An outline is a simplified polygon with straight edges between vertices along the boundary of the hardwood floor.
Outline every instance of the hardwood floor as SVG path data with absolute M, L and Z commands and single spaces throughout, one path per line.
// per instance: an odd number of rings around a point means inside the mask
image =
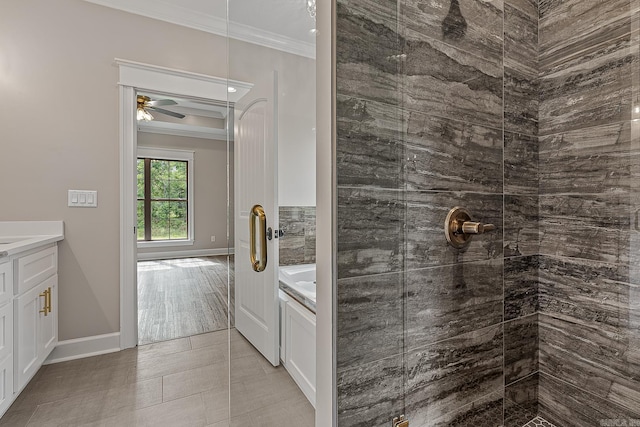
M 314 427 L 314 410 L 283 367 L 273 368 L 234 328 L 228 334 L 226 330 L 141 346 L 110 354 L 43 366 L 0 421 L 0 426 L 20 427 L 79 426 L 124 427 L 128 426 L 215 427 L 231 426 L 256 427 L 276 427 L 284 424 L 302 427 Z
M 227 274 L 233 282 L 233 260 L 228 261 L 227 256 L 188 258 L 138 262 L 138 325 L 139 344 L 145 344 L 221 330 L 228 328 L 227 315 Z M 233 306 L 233 299 L 231 299 L 231 309 Z

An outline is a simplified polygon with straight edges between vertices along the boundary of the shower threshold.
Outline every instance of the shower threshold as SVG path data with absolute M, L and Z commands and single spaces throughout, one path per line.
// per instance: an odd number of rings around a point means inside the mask
M 556 427 L 555 425 L 547 421 L 541 417 L 536 417 L 523 426 L 524 427 Z

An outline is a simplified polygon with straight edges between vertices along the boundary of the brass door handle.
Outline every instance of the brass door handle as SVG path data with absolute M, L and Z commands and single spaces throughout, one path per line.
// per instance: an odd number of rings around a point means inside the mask
M 250 245 L 249 243 L 250 260 L 253 270 L 257 272 L 261 272 L 265 270 L 267 265 L 267 237 L 266 214 L 262 206 L 258 205 L 254 205 L 250 213 L 249 223 Z M 259 239 L 260 243 L 260 255 L 258 259 L 257 251 L 256 222 L 257 220 L 259 223 L 259 231 L 260 235 Z
M 481 234 L 495 230 L 496 226 L 492 224 L 485 224 L 472 221 L 469 213 L 466 209 L 459 207 L 455 207 L 449 211 L 445 221 L 445 233 L 448 243 L 456 249 L 461 249 L 467 246 L 470 242 L 473 235 Z

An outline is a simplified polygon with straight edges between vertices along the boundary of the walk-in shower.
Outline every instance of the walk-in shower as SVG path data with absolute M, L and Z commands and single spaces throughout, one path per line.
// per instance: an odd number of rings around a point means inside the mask
M 337 192 L 337 387 L 338 419 L 341 426 L 391 426 L 393 418 L 404 414 L 411 426 L 493 426 L 520 427 L 534 420 L 564 426 L 639 425 L 640 419 L 640 277 L 638 269 L 638 188 L 640 184 L 639 28 L 637 0 L 401 0 L 397 1 L 337 0 L 336 26 Z M 442 226 L 451 208 L 462 207 L 470 217 L 449 229 L 452 239 L 465 240 L 457 247 L 448 243 Z M 496 225 L 467 241 L 462 229 L 465 222 Z

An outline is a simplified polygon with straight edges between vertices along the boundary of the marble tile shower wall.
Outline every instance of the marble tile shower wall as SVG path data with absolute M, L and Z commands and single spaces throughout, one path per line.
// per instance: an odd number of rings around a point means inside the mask
M 465 426 L 492 425 L 521 426 L 537 415 L 538 367 L 537 349 L 538 222 L 538 9 L 536 0 L 399 0 L 337 0 L 337 67 L 338 293 L 337 324 L 338 414 L 340 426 L 389 426 L 392 416 L 406 412 L 413 426 Z M 450 207 L 465 206 L 478 220 L 499 226 L 494 233 L 476 237 L 466 251 L 458 252 L 447 246 L 443 231 L 444 219 Z
M 284 235 L 279 242 L 279 264 L 283 266 L 289 265 L 312 264 L 316 262 L 316 208 L 312 206 L 279 206 L 279 218 L 280 228 L 284 231 Z
M 637 220 L 640 160 L 638 122 L 633 121 L 638 98 L 638 6 L 636 0 L 585 1 L 581 0 L 543 1 L 540 6 L 539 37 L 541 77 L 540 86 L 539 213 L 540 217 L 539 324 L 539 410 L 543 417 L 561 426 L 599 426 L 602 420 L 617 419 L 617 425 L 632 425 L 628 419 L 640 419 L 640 282 L 637 257 L 640 239 Z

